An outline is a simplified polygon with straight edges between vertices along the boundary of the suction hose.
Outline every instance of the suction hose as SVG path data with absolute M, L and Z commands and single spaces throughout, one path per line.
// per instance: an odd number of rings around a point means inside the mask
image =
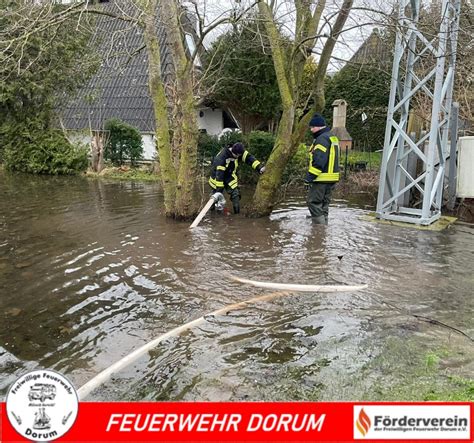
M 351 292 L 365 289 L 367 285 L 350 286 L 338 285 L 314 285 L 286 284 L 254 281 L 228 275 L 229 278 L 238 282 L 252 285 L 258 287 L 271 288 L 279 290 L 279 291 L 229 305 L 211 312 L 200 317 L 185 324 L 175 328 L 161 335 L 137 349 L 109 367 L 101 372 L 89 381 L 78 390 L 78 396 L 80 400 L 84 400 L 92 391 L 110 379 L 112 375 L 118 372 L 133 363 L 149 351 L 166 339 L 176 336 L 185 331 L 205 322 L 207 317 L 221 315 L 239 309 L 256 302 L 267 301 L 278 297 L 294 295 L 299 292 Z

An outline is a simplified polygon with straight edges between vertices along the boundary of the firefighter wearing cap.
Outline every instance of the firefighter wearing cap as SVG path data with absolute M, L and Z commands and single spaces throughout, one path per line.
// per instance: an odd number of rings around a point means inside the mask
M 332 134 L 330 130 L 326 125 L 325 119 L 319 114 L 315 114 L 312 118 L 309 124 L 314 140 L 310 148 L 309 159 L 309 165 L 305 180 L 305 182 L 308 188 L 307 203 L 313 221 L 318 224 L 328 224 L 328 214 L 332 191 L 339 180 L 339 141 L 337 137 Z
M 245 149 L 242 143 L 235 143 L 234 145 L 223 148 L 214 158 L 212 165 L 211 174 L 209 184 L 212 189 L 212 193 L 226 191 L 229 195 L 233 205 L 234 214 L 240 213 L 240 190 L 238 186 L 238 182 L 237 171 L 240 159 L 263 175 L 265 167 L 251 154 Z

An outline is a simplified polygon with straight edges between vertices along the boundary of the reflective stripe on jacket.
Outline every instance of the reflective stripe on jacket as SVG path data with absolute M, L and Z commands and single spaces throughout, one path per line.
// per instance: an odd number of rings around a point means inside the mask
M 261 163 L 251 154 L 246 149 L 241 157 L 235 158 L 228 148 L 223 148 L 214 158 L 212 164 L 211 175 L 209 179 L 209 185 L 214 189 L 221 192 L 226 186 L 234 190 L 238 185 L 237 171 L 240 159 L 254 169 L 260 171 Z
M 339 169 L 339 139 L 331 133 L 329 128 L 323 128 L 323 129 L 314 134 L 314 140 L 309 152 L 309 165 L 307 174 L 305 180 L 307 182 L 323 182 L 330 183 L 339 181 L 340 176 Z

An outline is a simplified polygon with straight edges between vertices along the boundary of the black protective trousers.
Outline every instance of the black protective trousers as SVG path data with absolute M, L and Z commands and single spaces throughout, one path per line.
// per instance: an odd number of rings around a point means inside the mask
M 335 186 L 335 183 L 314 182 L 309 184 L 309 187 L 307 197 L 307 203 L 312 219 L 315 223 L 328 225 L 328 219 L 329 207 L 332 192 Z
M 233 207 L 233 213 L 235 214 L 239 214 L 240 212 L 240 200 L 241 198 L 240 189 L 237 185 L 237 187 L 233 189 L 228 186 L 225 186 L 225 191 L 229 194 Z M 213 194 L 221 191 L 213 190 L 212 194 Z

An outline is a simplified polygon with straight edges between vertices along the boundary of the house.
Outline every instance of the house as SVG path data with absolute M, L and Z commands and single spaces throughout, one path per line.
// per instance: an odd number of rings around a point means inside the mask
M 98 70 L 85 86 L 81 88 L 76 96 L 68 100 L 60 113 L 61 124 L 71 135 L 72 139 L 90 143 L 93 137 L 102 132 L 106 121 L 112 118 L 117 118 L 139 129 L 142 135 L 145 160 L 153 160 L 157 154 L 154 141 L 155 125 L 153 106 L 148 87 L 148 62 L 141 28 L 128 22 L 108 16 L 100 16 L 97 20 L 96 31 L 93 40 L 101 57 L 101 63 Z M 204 98 L 198 111 L 198 129 L 211 135 L 219 135 L 225 127 L 235 127 L 234 120 L 221 109 L 207 106 Z M 173 64 L 166 40 L 166 30 L 158 21 L 157 25 L 161 51 L 162 75 L 165 83 L 171 84 L 173 77 Z M 195 33 L 190 19 L 188 25 L 189 32 L 185 36 L 185 41 L 190 52 L 194 51 Z M 101 0 L 101 8 L 116 8 L 114 4 Z M 196 56 L 195 63 L 196 70 L 200 68 L 200 59 Z

